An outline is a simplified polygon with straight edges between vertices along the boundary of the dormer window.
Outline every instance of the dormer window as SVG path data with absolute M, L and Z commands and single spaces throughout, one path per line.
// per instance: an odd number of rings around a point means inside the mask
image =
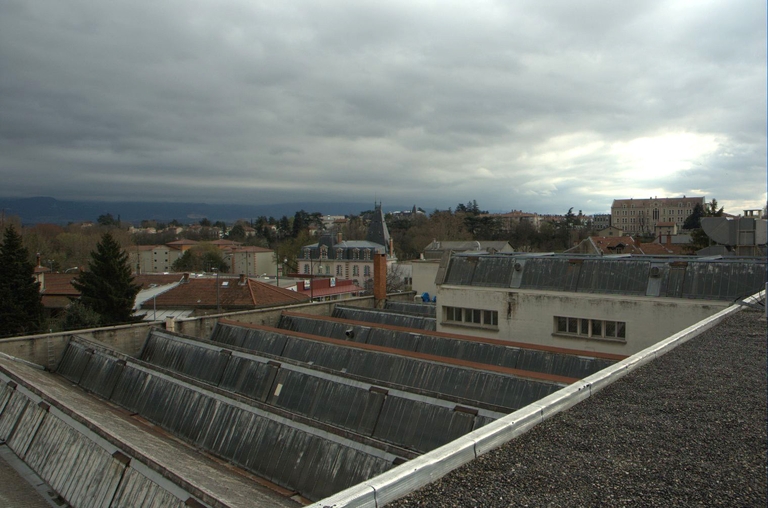
M 369 260 L 371 259 L 370 254 L 370 249 L 364 249 L 364 258 L 365 260 Z
M 304 249 L 304 259 L 310 259 L 310 249 L 306 248 L 308 249 Z
M 323 259 L 327 259 L 328 257 L 328 250 L 327 246 L 321 246 L 320 251 L 320 258 Z
M 358 259 L 359 259 L 360 254 L 360 250 L 357 248 L 356 247 L 353 251 L 353 259 L 357 260 Z
M 336 259 L 343 259 L 343 250 L 342 248 L 338 248 L 337 250 L 336 248 Z

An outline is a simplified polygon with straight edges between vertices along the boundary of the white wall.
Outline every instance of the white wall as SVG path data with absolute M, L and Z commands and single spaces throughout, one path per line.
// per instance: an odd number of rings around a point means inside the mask
M 274 254 L 271 250 L 270 252 L 255 253 L 255 261 L 256 265 L 255 268 L 257 274 L 261 274 L 265 273 L 270 276 L 274 276 L 277 272 L 277 266 L 275 260 Z
M 411 262 L 412 264 L 412 288 L 418 297 L 425 292 L 429 293 L 430 297 L 434 297 L 437 293 L 437 287 L 435 283 L 435 279 L 439 265 L 439 260 L 415 260 Z
M 437 331 L 455 333 L 582 350 L 631 355 L 729 306 L 729 302 L 670 298 L 636 297 L 617 295 L 573 293 L 563 293 L 548 291 L 523 291 L 508 289 L 442 285 L 438 290 Z M 626 343 L 583 338 L 565 337 L 554 333 L 554 316 L 622 321 L 626 323 Z M 443 306 L 481 309 L 498 311 L 498 331 L 466 326 L 443 324 Z

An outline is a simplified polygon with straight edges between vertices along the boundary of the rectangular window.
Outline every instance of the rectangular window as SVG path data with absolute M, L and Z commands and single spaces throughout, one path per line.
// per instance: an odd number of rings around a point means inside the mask
M 465 309 L 465 322 L 471 323 L 482 324 L 481 314 L 481 310 L 477 309 Z
M 595 339 L 626 341 L 626 322 L 570 317 L 554 316 L 554 333 L 558 334 Z
M 445 321 L 456 321 L 461 322 L 462 318 L 462 309 L 454 307 L 444 307 L 445 311 Z
M 445 306 L 443 309 L 443 317 L 445 322 L 460 323 L 466 326 L 470 326 L 482 328 L 498 328 L 498 312 L 489 310 L 464 308 Z

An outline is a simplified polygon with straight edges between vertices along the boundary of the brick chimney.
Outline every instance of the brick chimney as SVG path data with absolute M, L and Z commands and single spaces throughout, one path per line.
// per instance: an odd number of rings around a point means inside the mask
M 188 273 L 183 273 L 183 277 L 181 282 L 182 284 L 187 283 L 189 282 L 189 278 L 190 274 Z
M 373 276 L 374 280 L 373 284 L 375 307 L 378 308 L 382 308 L 386 299 L 386 279 L 387 271 L 386 254 L 375 253 L 373 259 L 374 263 L 373 272 Z
M 244 274 L 240 274 L 239 276 L 239 280 L 238 284 L 241 285 L 245 285 L 246 283 L 246 275 Z
M 342 241 L 342 232 L 337 232 L 337 239 L 336 237 L 337 243 L 341 243 Z

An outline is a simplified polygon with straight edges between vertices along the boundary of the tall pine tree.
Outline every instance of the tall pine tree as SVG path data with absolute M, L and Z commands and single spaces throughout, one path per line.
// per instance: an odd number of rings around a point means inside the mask
M 110 233 L 105 233 L 96 247 L 95 251 L 91 253 L 91 261 L 87 270 L 79 275 L 72 284 L 81 294 L 80 301 L 84 306 L 93 310 L 101 317 L 102 324 L 107 325 L 130 322 L 135 297 L 141 286 L 134 284 L 128 260 L 128 255 Z
M 41 300 L 39 283 L 34 279 L 34 267 L 29 261 L 29 253 L 23 245 L 21 237 L 11 225 L 5 230 L 3 243 L 0 247 L 0 336 L 20 335 L 38 332 L 42 327 L 44 320 L 44 312 Z

